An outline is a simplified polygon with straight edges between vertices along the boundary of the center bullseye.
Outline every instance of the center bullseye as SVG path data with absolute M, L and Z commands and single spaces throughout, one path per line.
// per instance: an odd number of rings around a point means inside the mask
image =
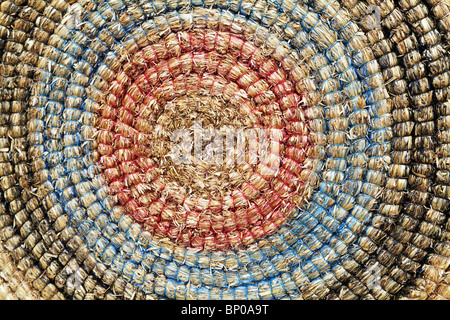
M 236 132 L 245 126 L 238 111 L 235 107 L 227 105 L 221 98 L 199 95 L 194 92 L 167 102 L 162 112 L 157 119 L 149 147 L 148 156 L 159 162 L 161 170 L 169 180 L 177 181 L 183 189 L 207 197 L 205 193 L 222 194 L 237 186 L 244 181 L 243 172 L 234 160 L 226 157 L 234 157 L 229 151 L 236 153 L 228 147 L 226 137 L 229 132 Z

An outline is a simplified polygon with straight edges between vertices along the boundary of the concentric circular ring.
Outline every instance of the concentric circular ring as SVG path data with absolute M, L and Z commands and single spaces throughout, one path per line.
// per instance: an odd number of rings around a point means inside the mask
M 115 195 L 124 211 L 131 215 L 148 230 L 197 248 L 226 248 L 252 243 L 255 238 L 264 237 L 282 224 L 300 201 L 302 190 L 301 171 L 308 145 L 308 133 L 303 111 L 299 106 L 301 98 L 294 90 L 294 85 L 272 59 L 264 60 L 261 49 L 228 33 L 205 30 L 192 30 L 193 34 L 184 32 L 172 34 L 161 42 L 147 46 L 134 54 L 112 82 L 106 105 L 99 121 L 98 150 L 105 167 L 104 172 L 111 193 Z M 226 169 L 223 155 L 211 155 L 215 161 L 189 159 L 188 165 L 177 169 L 176 164 L 170 156 L 171 143 L 170 138 L 174 131 L 192 129 L 199 132 L 204 130 L 200 121 L 205 119 L 213 122 L 208 128 L 218 131 L 214 137 L 223 145 L 222 136 L 234 131 L 255 128 L 267 130 L 266 139 L 268 143 L 267 160 L 252 161 L 253 155 L 248 152 L 234 155 L 238 150 L 231 149 L 232 156 Z M 209 114 L 214 111 L 209 96 L 223 101 L 218 110 L 238 113 L 227 121 L 225 115 Z M 191 112 L 184 115 L 184 122 L 176 123 L 177 108 L 169 115 L 173 107 L 186 108 L 187 103 L 193 104 Z M 218 185 L 235 180 L 236 187 L 228 191 L 221 186 L 213 188 L 215 180 Z M 195 195 L 196 185 L 211 185 L 210 191 Z M 207 97 L 203 113 L 197 103 L 202 100 L 194 94 Z M 172 102 L 184 97 L 184 104 L 172 106 Z M 186 169 L 192 171 L 186 178 L 182 175 Z M 217 176 L 208 179 L 202 172 Z M 242 56 L 248 61 L 241 62 L 237 58 Z M 162 169 L 158 164 L 166 162 L 170 160 Z M 197 144 L 195 136 L 189 145 Z M 222 177 L 222 170 L 231 170 Z M 233 135 L 230 143 L 237 143 Z M 186 181 L 180 186 L 179 179 Z M 193 48 L 200 50 L 184 52 Z M 217 125 L 222 119 L 222 127 Z

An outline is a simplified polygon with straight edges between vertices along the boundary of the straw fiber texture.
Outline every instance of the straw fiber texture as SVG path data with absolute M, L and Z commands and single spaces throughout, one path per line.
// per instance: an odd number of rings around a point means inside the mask
M 293 0 L 0 0 L 0 299 L 230 299 L 356 299 L 450 299 L 450 0 L 334 0 L 297 1 Z M 178 163 L 169 155 L 174 145 L 173 132 L 188 127 L 186 135 L 217 133 L 256 128 L 271 134 L 269 143 L 272 148 L 265 162 L 253 160 L 248 152 L 240 163 L 194 161 Z

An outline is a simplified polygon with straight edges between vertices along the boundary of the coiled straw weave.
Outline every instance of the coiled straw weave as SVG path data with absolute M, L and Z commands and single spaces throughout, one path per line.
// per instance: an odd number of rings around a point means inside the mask
M 450 2 L 446 0 L 293 1 L 223 0 L 1 0 L 0 7 L 0 299 L 340 299 L 450 299 L 450 32 Z M 240 164 L 202 163 L 176 164 L 167 156 L 172 132 L 181 128 L 191 128 L 199 120 L 204 128 L 261 128 L 277 135 L 276 153 L 270 153 L 270 164 L 278 164 L 274 173 L 266 164 L 252 164 L 248 156 Z

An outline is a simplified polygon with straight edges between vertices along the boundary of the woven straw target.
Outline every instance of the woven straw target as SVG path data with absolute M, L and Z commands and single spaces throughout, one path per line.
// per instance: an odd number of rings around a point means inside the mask
M 229 299 L 450 299 L 450 58 L 449 54 L 450 4 L 448 0 L 357 1 L 161 0 L 1 0 L 0 9 L 0 299 Z

